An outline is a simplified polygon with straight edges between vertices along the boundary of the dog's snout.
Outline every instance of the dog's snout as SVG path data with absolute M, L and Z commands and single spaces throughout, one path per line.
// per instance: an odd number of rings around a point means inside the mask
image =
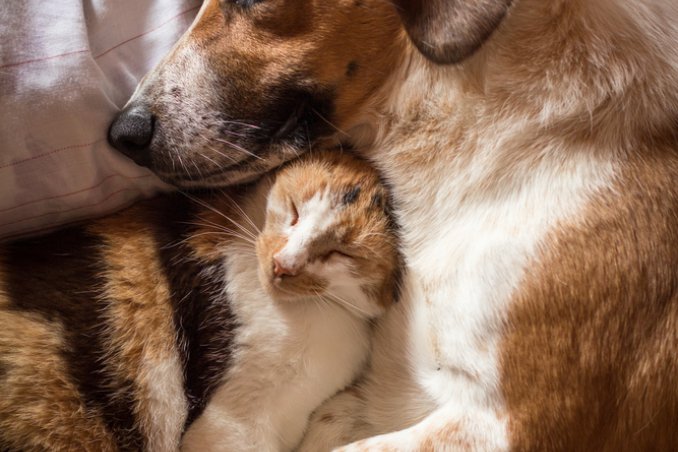
M 143 106 L 139 105 L 130 105 L 120 112 L 111 124 L 108 135 L 109 143 L 118 150 L 133 160 L 138 164 L 144 166 L 150 166 L 150 151 L 149 146 L 153 138 L 154 126 L 154 120 L 153 116 L 149 110 Z

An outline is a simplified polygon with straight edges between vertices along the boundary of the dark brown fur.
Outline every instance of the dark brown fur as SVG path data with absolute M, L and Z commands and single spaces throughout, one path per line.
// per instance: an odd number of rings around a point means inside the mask
M 64 341 L 57 352 L 66 364 L 65 374 L 60 374 L 57 368 L 43 374 L 35 372 L 26 383 L 40 391 L 32 396 L 9 390 L 7 376 L 41 364 L 12 360 L 11 347 L 40 347 L 39 338 L 29 332 L 22 338 L 7 336 L 0 343 L 0 360 L 7 369 L 2 383 L 8 390 L 0 398 L 0 445 L 13 450 L 23 450 L 33 444 L 56 450 L 72 448 L 95 450 L 114 447 L 121 450 L 140 450 L 146 447 L 143 428 L 146 419 L 160 414 L 148 412 L 143 379 L 137 372 L 153 350 L 177 348 L 182 359 L 186 395 L 189 401 L 187 423 L 198 415 L 227 367 L 235 320 L 221 291 L 226 275 L 220 262 L 199 259 L 185 239 L 197 230 L 190 223 L 194 209 L 182 196 L 172 195 L 145 202 L 112 217 L 92 224 L 9 245 L 4 253 L 4 301 L 0 308 L 0 319 L 11 321 L 11 315 L 27 315 L 56 331 L 63 331 Z M 90 436 L 76 433 L 88 424 L 56 399 L 73 380 L 78 390 L 77 403 L 82 405 L 83 415 L 91 419 L 100 418 L 106 430 Z M 32 402 L 36 413 L 28 417 L 10 406 L 23 406 L 26 410 Z M 47 425 L 36 422 L 42 416 L 51 419 Z M 57 424 L 66 431 L 59 437 Z

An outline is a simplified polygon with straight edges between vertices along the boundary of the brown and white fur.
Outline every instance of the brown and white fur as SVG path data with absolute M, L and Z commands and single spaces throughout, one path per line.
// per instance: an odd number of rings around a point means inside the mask
M 299 443 L 311 412 L 324 400 L 352 382 L 365 363 L 370 348 L 371 322 L 391 304 L 397 288 L 399 262 L 394 225 L 386 213 L 387 197 L 375 171 L 362 161 L 336 153 L 310 155 L 248 188 L 187 199 L 177 195 L 147 201 L 111 217 L 35 239 L 8 244 L 1 253 L 0 280 L 0 449 L 9 451 L 50 450 L 178 450 L 184 429 L 183 450 L 289 451 Z
M 309 98 L 324 106 L 322 119 L 292 113 L 282 135 L 300 136 L 300 116 L 313 125 L 331 122 L 333 130 L 311 130 L 307 137 L 321 147 L 326 136 L 356 147 L 376 164 L 392 186 L 403 233 L 407 274 L 402 301 L 379 322 L 370 371 L 359 385 L 329 402 L 316 415 L 302 449 L 317 451 L 349 443 L 345 450 L 671 450 L 678 448 L 678 170 L 678 4 L 672 0 L 334 0 L 207 0 L 193 26 L 163 63 L 143 81 L 129 105 L 149 109 L 155 120 L 154 138 L 142 152 L 147 164 L 172 183 L 208 186 L 233 183 L 274 166 L 289 157 L 295 142 L 269 131 L 263 141 L 245 137 L 211 150 L 192 137 L 226 137 L 217 117 L 264 127 L 275 111 L 304 111 Z M 199 168 L 225 167 L 220 177 L 203 177 L 170 164 L 180 158 Z M 283 93 L 306 92 L 295 110 Z M 245 159 L 241 148 L 264 156 L 256 165 Z M 171 86 L 183 86 L 182 100 L 171 96 Z M 184 122 L 186 115 L 208 120 Z

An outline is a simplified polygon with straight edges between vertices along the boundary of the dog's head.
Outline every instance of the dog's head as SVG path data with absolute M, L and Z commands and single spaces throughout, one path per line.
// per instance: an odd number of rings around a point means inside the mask
M 409 36 L 421 52 L 436 63 L 456 62 L 472 52 L 488 37 L 506 11 L 509 0 L 206 0 L 193 25 L 156 69 L 146 76 L 127 105 L 111 125 L 108 138 L 114 146 L 140 164 L 150 168 L 166 181 L 183 187 L 210 187 L 247 181 L 302 153 L 321 137 L 349 134 L 360 122 L 361 115 L 402 58 Z

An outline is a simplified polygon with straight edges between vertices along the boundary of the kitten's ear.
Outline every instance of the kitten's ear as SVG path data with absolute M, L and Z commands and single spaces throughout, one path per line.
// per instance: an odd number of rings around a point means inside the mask
M 387 307 L 394 303 L 396 303 L 400 300 L 402 281 L 402 265 L 400 262 L 382 285 L 380 297 L 380 303 L 382 307 Z
M 459 62 L 476 51 L 498 26 L 506 14 L 513 0 L 391 0 L 395 4 L 410 38 L 421 53 L 431 60 L 439 64 L 447 64 Z

